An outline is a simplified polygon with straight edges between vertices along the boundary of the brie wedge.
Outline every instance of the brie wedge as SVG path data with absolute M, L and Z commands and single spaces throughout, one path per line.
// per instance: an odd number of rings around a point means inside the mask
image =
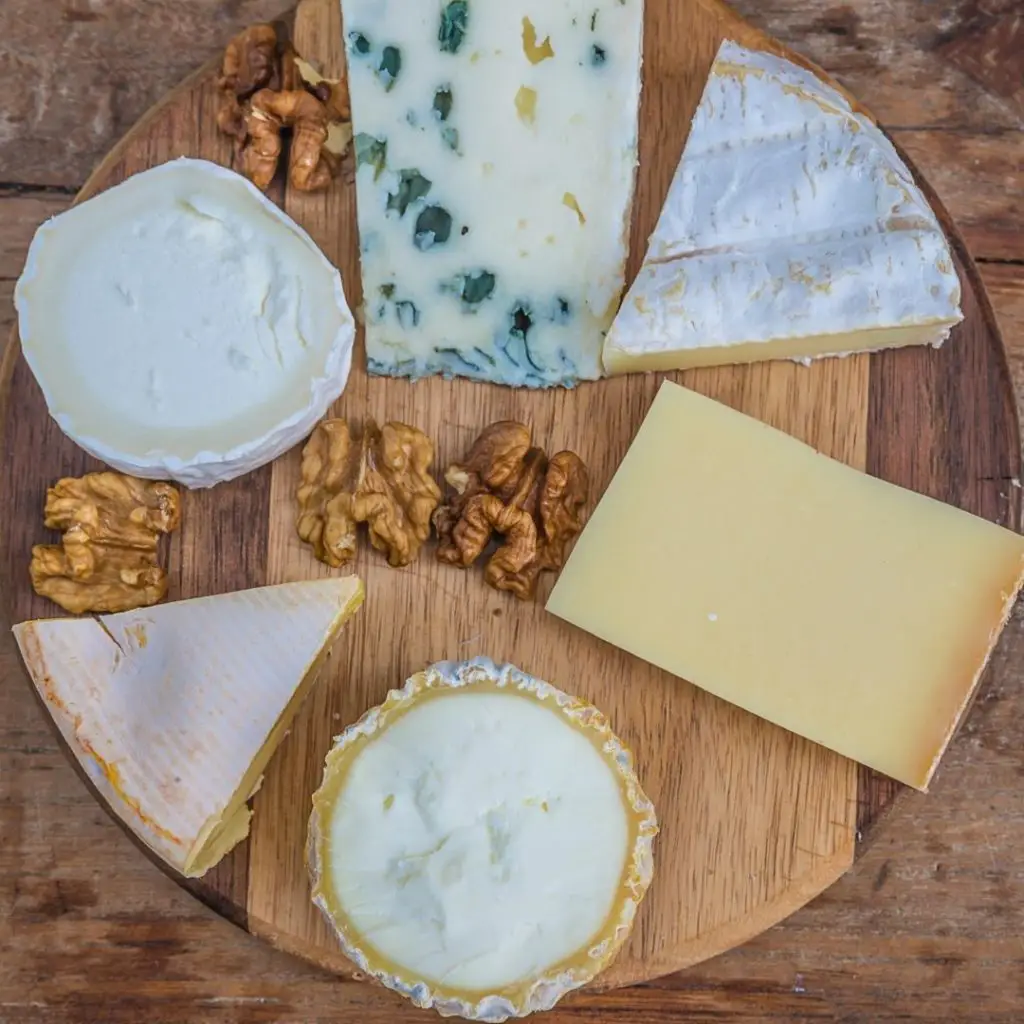
M 960 319 L 960 288 L 948 242 L 929 204 L 885 134 L 840 94 L 809 71 L 786 60 L 725 41 L 718 53 L 644 262 L 606 339 L 603 356 L 607 373 L 676 369 L 782 358 L 801 360 L 909 345 L 940 345 Z
M 184 876 L 201 876 L 248 834 L 251 812 L 246 805 L 339 632 L 364 599 L 362 581 L 352 576 L 248 590 L 93 618 L 38 620 L 14 626 L 14 633 L 32 680 L 78 762 L 109 806 L 148 847 Z
M 440 663 L 416 675 L 337 739 L 313 802 L 308 852 L 314 900 L 334 929 L 346 954 L 363 970 L 422 1007 L 432 1007 L 444 1015 L 496 1022 L 550 1008 L 566 993 L 586 983 L 609 964 L 626 939 L 653 873 L 652 846 L 657 827 L 653 808 L 634 774 L 631 756 L 597 709 L 513 668 L 480 658 L 464 663 Z
M 60 428 L 84 449 L 120 471 L 147 478 L 170 478 L 190 487 L 204 487 L 239 476 L 269 462 L 304 438 L 344 389 L 351 365 L 355 328 L 338 273 L 305 232 L 241 176 L 205 160 L 179 159 L 139 174 L 48 221 L 36 232 L 15 295 L 23 353 Z

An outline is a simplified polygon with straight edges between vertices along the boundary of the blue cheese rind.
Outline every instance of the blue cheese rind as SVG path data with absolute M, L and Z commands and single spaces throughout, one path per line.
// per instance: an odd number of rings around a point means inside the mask
M 532 0 L 514 5 L 491 0 L 439 0 L 410 7 L 395 0 L 342 0 L 357 161 L 357 193 L 369 372 L 415 378 L 438 374 L 530 387 L 565 385 L 602 376 L 600 348 L 622 294 L 636 164 L 643 12 L 643 0 Z

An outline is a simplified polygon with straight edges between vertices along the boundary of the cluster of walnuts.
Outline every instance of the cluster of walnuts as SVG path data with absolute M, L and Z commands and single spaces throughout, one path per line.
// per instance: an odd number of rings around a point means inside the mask
M 296 54 L 282 27 L 260 23 L 241 32 L 227 46 L 217 84 L 223 98 L 218 117 L 219 130 L 235 139 L 237 168 L 262 191 L 268 188 L 275 175 L 284 146 L 285 131 L 290 132 L 288 181 L 295 188 L 304 192 L 325 189 L 335 175 L 351 137 L 351 114 L 347 80 L 331 81 L 323 78 Z
M 44 514 L 46 528 L 64 531 L 60 544 L 34 546 L 29 571 L 35 591 L 75 615 L 86 612 L 113 613 L 154 605 L 166 595 L 168 574 L 158 563 L 159 538 L 176 530 L 181 521 L 180 498 L 177 489 L 169 483 L 145 481 L 110 471 L 62 479 L 47 491 Z
M 345 420 L 329 418 L 317 427 L 303 451 L 297 527 L 300 538 L 311 545 L 318 560 L 339 568 L 355 557 L 358 525 L 367 524 L 372 547 L 385 553 L 391 566 L 405 566 L 415 560 L 434 527 L 438 538 L 436 557 L 442 563 L 468 569 L 497 541 L 486 563 L 485 578 L 490 586 L 525 600 L 533 596 L 540 573 L 562 568 L 568 545 L 582 529 L 589 488 L 587 469 L 576 454 L 564 450 L 550 457 L 533 445 L 529 427 L 514 421 L 501 421 L 485 429 L 461 461 L 448 467 L 444 478 L 451 491 L 444 503 L 430 471 L 434 453 L 432 441 L 419 430 L 400 423 L 366 424 L 361 439 L 356 443 Z
M 355 558 L 359 525 L 366 526 L 371 545 L 395 568 L 413 563 L 434 529 L 438 539 L 436 558 L 442 563 L 468 569 L 491 548 L 484 572 L 487 584 L 525 600 L 533 596 L 540 573 L 561 569 L 568 545 L 582 529 L 589 488 L 587 469 L 576 454 L 564 450 L 550 457 L 533 445 L 529 427 L 514 421 L 497 422 L 483 431 L 461 461 L 448 466 L 444 477 L 450 491 L 445 501 L 431 473 L 435 446 L 422 431 L 402 423 L 366 421 L 361 436 L 355 437 L 344 419 L 326 419 L 318 425 L 303 450 L 298 500 L 297 534 L 327 566 L 340 567 Z M 180 494 L 174 486 L 108 471 L 59 480 L 47 493 L 44 514 L 46 527 L 64 532 L 59 544 L 34 546 L 29 570 L 35 591 L 72 613 L 112 613 L 153 605 L 167 594 L 167 574 L 158 562 L 159 539 L 177 529 L 181 520 Z

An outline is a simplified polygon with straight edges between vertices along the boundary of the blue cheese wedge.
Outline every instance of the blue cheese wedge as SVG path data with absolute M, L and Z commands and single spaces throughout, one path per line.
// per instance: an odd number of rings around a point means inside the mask
M 14 634 L 31 678 L 76 759 L 107 803 L 144 844 L 186 877 L 202 875 L 248 834 L 251 813 L 247 804 L 340 630 L 363 602 L 362 581 L 349 577 L 288 584 L 172 603 L 114 615 L 31 621 L 14 626 Z
M 339 275 L 306 233 L 243 177 L 207 161 L 179 159 L 138 174 L 43 224 L 34 239 L 15 294 L 23 353 L 60 428 L 84 449 L 122 472 L 145 478 L 174 479 L 190 487 L 204 487 L 231 479 L 267 463 L 303 439 L 344 389 L 351 364 L 355 328 Z
M 532 388 L 601 377 L 601 342 L 622 296 L 637 152 L 643 0 L 439 0 L 411 5 L 403 0 L 342 0 L 352 106 L 368 362 L 371 373 L 417 378 L 437 373 Z
M 416 675 L 337 739 L 313 802 L 308 851 L 314 898 L 357 967 L 421 1006 L 475 1020 L 500 1021 L 551 1008 L 566 993 L 586 983 L 609 964 L 627 938 L 653 873 L 652 847 L 657 828 L 654 810 L 633 772 L 631 756 L 596 708 L 512 667 L 481 658 L 463 663 L 440 663 Z
M 960 319 L 960 288 L 950 248 L 933 211 L 886 135 L 834 88 L 792 62 L 726 41 L 718 53 L 644 262 L 607 337 L 603 359 L 608 373 L 675 369 L 783 358 L 802 360 L 909 345 L 940 345 Z

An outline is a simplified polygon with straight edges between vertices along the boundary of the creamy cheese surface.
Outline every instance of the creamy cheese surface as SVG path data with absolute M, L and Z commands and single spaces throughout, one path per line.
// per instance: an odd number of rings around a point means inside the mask
M 885 133 L 835 89 L 798 64 L 725 41 L 716 58 L 643 264 L 607 336 L 603 357 L 608 373 L 684 368 L 782 358 L 802 359 L 913 344 L 941 344 L 960 319 L 961 290 L 948 242 L 929 203 Z
M 576 951 L 595 935 L 610 912 L 629 853 L 627 818 L 619 781 L 592 742 L 557 713 L 515 693 L 452 693 L 424 701 L 390 725 L 355 758 L 330 820 L 331 864 L 339 899 L 356 930 L 383 955 L 430 981 L 470 990 L 499 988 L 543 970 Z
M 342 0 L 352 102 L 368 357 L 370 372 L 415 377 L 438 373 L 526 386 L 565 384 L 601 376 L 600 346 L 622 294 L 637 153 L 643 14 L 643 0 L 436 0 L 412 4 L 399 0 Z
M 338 736 L 326 759 L 322 783 L 313 796 L 307 851 L 313 902 L 322 911 L 346 955 L 360 969 L 421 1007 L 492 1024 L 552 1008 L 565 994 L 588 983 L 611 963 L 628 938 L 653 875 L 653 844 L 658 828 L 655 812 L 636 775 L 631 754 L 596 707 L 510 665 L 478 657 L 464 662 L 439 662 L 414 675 Z
M 106 461 L 132 472 L 152 463 L 187 464 L 204 456 L 236 452 L 243 472 L 291 440 L 295 426 L 304 424 L 314 406 L 317 418 L 344 385 L 350 363 L 354 328 L 336 272 L 303 232 L 239 176 L 201 161 L 177 161 L 134 177 L 61 215 L 42 228 L 17 295 L 25 353 L 62 428 Z

